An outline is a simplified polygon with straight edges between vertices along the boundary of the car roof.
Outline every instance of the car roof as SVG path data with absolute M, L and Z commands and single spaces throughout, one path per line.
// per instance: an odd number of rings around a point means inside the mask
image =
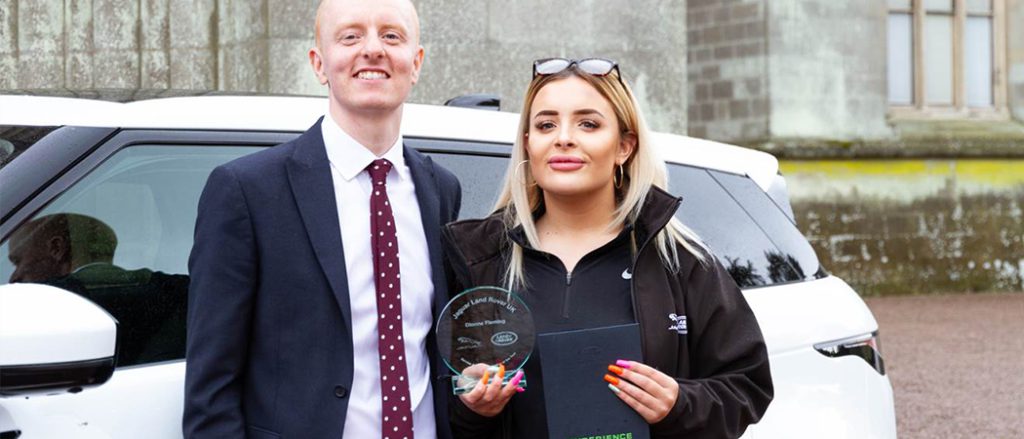
M 1 95 L 0 100 L 0 125 L 56 126 L 84 126 L 159 129 L 213 129 L 220 130 L 303 131 L 327 111 L 327 99 L 323 97 L 267 96 L 202 96 L 174 97 L 123 102 L 63 97 L 19 95 Z M 518 114 L 453 107 L 409 103 L 404 106 L 402 128 L 403 136 L 509 144 L 513 142 L 518 122 Z M 667 161 L 747 175 L 766 191 L 778 171 L 778 163 L 775 157 L 766 153 L 712 141 L 665 133 L 654 133 L 660 155 Z

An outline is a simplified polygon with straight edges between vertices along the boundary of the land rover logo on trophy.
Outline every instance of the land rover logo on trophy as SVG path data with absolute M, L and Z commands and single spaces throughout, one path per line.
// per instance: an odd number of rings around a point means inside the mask
M 518 336 L 516 333 L 509 331 L 505 331 L 494 334 L 491 338 L 491 341 L 494 345 L 499 346 L 508 346 L 514 344 L 518 340 Z

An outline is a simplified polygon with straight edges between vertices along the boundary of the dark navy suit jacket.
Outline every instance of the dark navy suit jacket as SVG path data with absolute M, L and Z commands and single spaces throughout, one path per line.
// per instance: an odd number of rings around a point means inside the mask
M 295 140 L 227 163 L 212 171 L 200 200 L 194 245 L 189 261 L 190 281 L 183 430 L 186 438 L 341 438 L 348 404 L 380 403 L 371 401 L 349 401 L 354 366 L 349 293 L 334 188 L 319 122 Z M 434 313 L 440 312 L 448 295 L 442 261 L 441 226 L 456 219 L 462 198 L 455 176 L 408 146 L 403 155 L 412 175 L 427 241 L 435 289 Z M 439 438 L 450 438 L 447 407 L 448 388 L 432 335 L 427 343 L 432 365 L 431 375 Z

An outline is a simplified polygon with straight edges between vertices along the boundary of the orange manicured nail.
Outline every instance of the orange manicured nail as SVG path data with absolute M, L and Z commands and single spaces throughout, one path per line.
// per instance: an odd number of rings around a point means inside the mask
M 608 368 L 609 371 L 614 373 L 619 376 L 623 375 L 624 371 L 623 368 L 615 365 L 609 365 Z
M 499 365 L 499 369 L 497 375 L 498 378 L 499 376 L 499 379 L 504 380 L 505 376 L 505 366 L 503 363 Z
M 482 385 L 486 386 L 487 385 L 490 374 L 489 370 L 488 372 L 487 370 L 483 376 L 482 375 L 481 381 Z
M 604 380 L 611 384 L 615 385 L 617 386 L 620 382 L 620 381 L 617 377 L 607 374 L 604 375 Z

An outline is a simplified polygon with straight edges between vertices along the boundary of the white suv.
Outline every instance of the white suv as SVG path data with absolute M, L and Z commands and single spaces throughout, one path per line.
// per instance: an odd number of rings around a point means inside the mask
M 184 371 L 184 321 L 188 279 L 187 263 L 199 194 L 211 169 L 229 160 L 290 140 L 310 126 L 327 109 L 325 98 L 207 96 L 156 99 L 122 103 L 94 100 L 28 96 L 0 96 L 0 285 L 0 317 L 0 438 L 180 438 Z M 685 199 L 677 215 L 707 242 L 741 287 L 760 324 L 768 346 L 776 395 L 762 421 L 748 429 L 744 437 L 896 437 L 892 390 L 879 352 L 876 320 L 858 295 L 842 280 L 826 273 L 795 224 L 775 157 L 734 146 L 668 134 L 658 134 L 657 144 L 668 165 L 671 191 Z M 457 174 L 464 186 L 462 218 L 485 216 L 492 205 L 516 129 L 517 115 L 484 110 L 407 104 L 402 128 L 406 142 Z M 75 256 L 57 268 L 34 260 L 60 251 L 61 238 Z M 18 232 L 29 223 L 37 231 L 45 221 L 50 234 Z

